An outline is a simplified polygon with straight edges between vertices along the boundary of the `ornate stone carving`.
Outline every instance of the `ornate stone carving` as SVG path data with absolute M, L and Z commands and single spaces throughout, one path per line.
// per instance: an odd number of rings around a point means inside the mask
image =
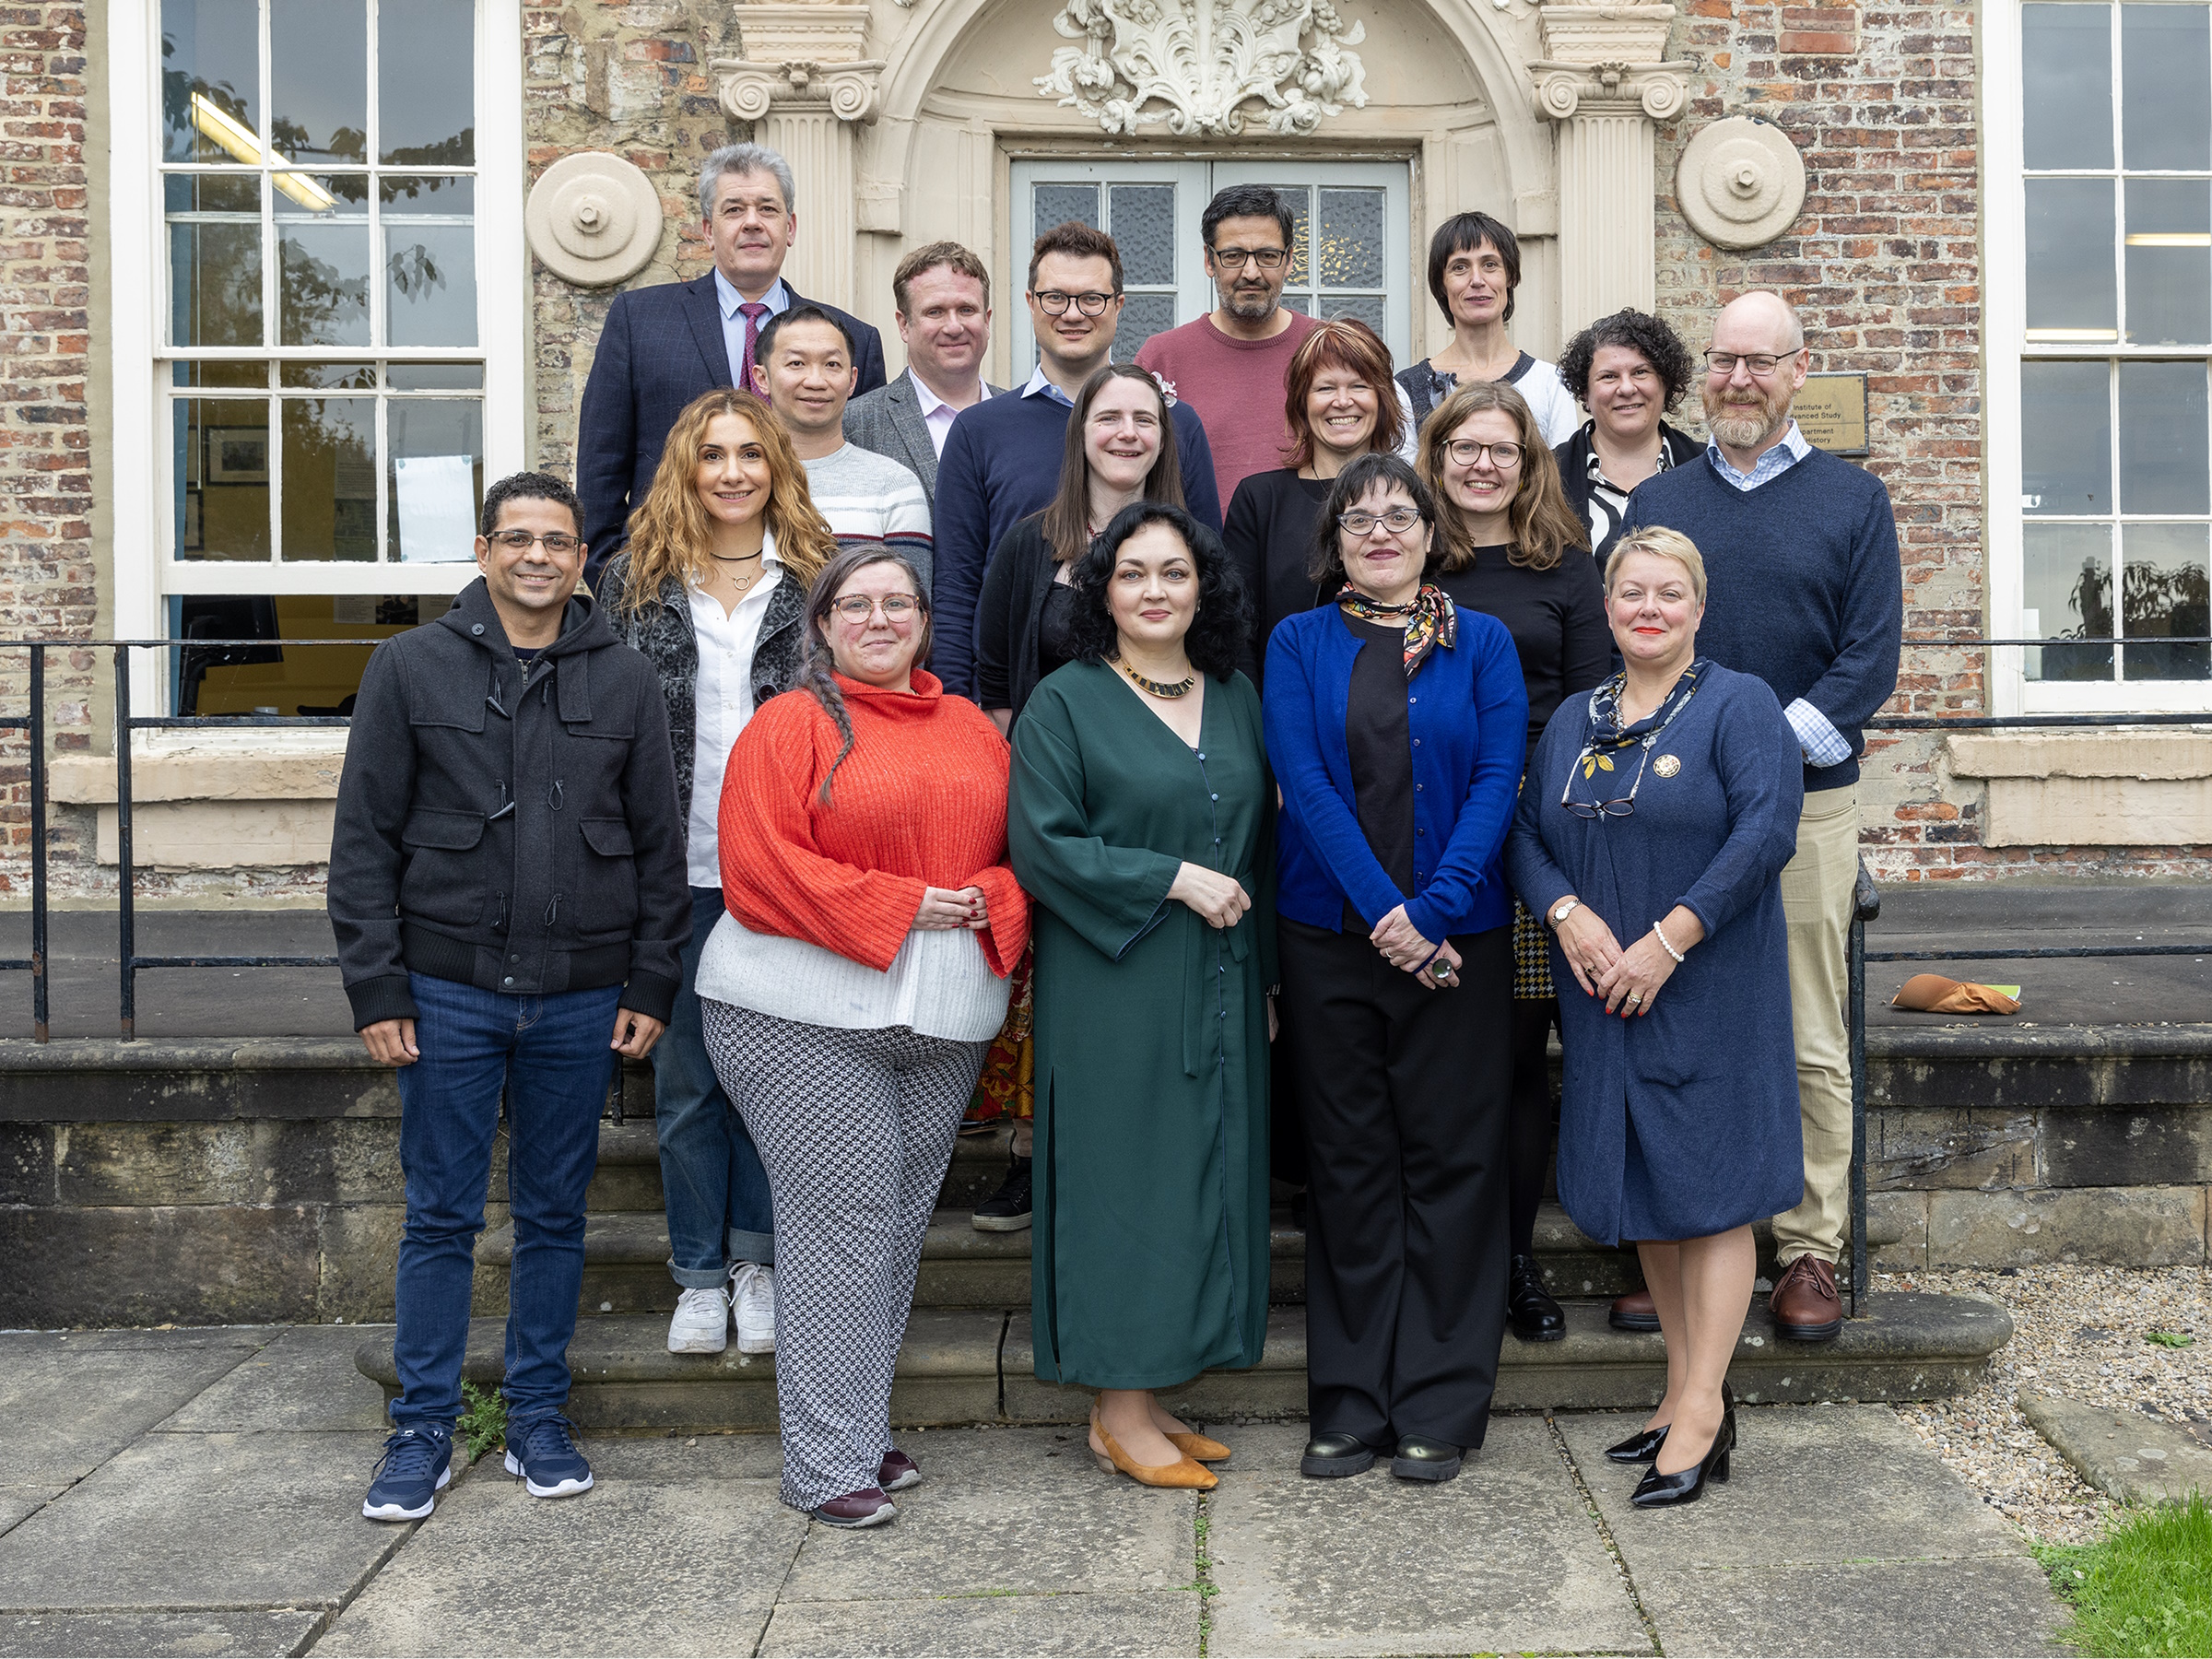
M 1752 117 L 1732 117 L 1707 124 L 1686 146 L 1677 171 L 1677 194 L 1681 210 L 1693 229 L 1716 247 L 1734 251 L 1757 247 L 1774 240 L 1788 229 L 1801 209 L 1806 187 L 1804 159 L 1785 133 L 1771 124 Z
M 1535 81 L 1535 109 L 1542 118 L 1564 122 L 1579 114 L 1639 114 L 1658 122 L 1673 117 L 1686 103 L 1688 63 L 1611 63 L 1589 65 L 1541 61 L 1529 65 Z
M 709 66 L 720 78 L 720 103 L 733 120 L 761 121 L 772 104 L 823 106 L 841 122 L 864 123 L 874 120 L 879 102 L 881 61 L 864 56 L 869 10 L 865 5 L 823 4 L 745 4 L 733 8 L 739 24 L 744 57 L 713 61 Z
M 1677 8 L 1666 0 L 1620 0 L 1614 4 L 1545 4 L 1540 12 L 1547 57 L 1562 65 L 1594 65 L 1609 64 L 1655 64 L 1662 61 Z
M 1053 25 L 1059 34 L 1085 44 L 1055 50 L 1050 73 L 1034 80 L 1039 92 L 1097 120 L 1109 135 L 1135 135 L 1143 125 L 1162 123 L 1174 135 L 1235 135 L 1244 131 L 1248 102 L 1262 102 L 1266 130 L 1280 135 L 1309 134 L 1345 107 L 1364 108 L 1363 65 L 1352 48 L 1364 39 L 1363 24 L 1346 22 L 1331 0 L 1067 0 Z
M 607 287 L 626 280 L 649 265 L 659 244 L 664 217 L 658 194 L 646 175 L 630 161 L 612 154 L 585 152 L 567 156 L 547 170 L 530 192 L 526 207 L 526 234 L 534 253 L 560 280 L 582 287 Z

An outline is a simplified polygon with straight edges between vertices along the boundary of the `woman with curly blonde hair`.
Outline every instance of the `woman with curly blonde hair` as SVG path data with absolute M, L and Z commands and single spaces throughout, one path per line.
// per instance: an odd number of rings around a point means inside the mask
M 1601 583 L 1583 520 L 1567 500 L 1556 461 L 1530 404 L 1512 384 L 1476 381 L 1462 384 L 1443 398 L 1421 429 L 1418 470 L 1439 499 L 1441 567 L 1432 580 L 1459 606 L 1497 618 L 1514 640 L 1529 706 L 1527 752 L 1533 754 L 1547 723 L 1563 701 L 1597 685 L 1611 669 L 1611 641 Z M 1533 1257 L 1533 1232 L 1553 1135 L 1546 1037 L 1559 1017 L 1545 928 L 1525 908 L 1515 906 L 1512 1107 L 1508 1122 L 1509 1260 L 1509 1327 L 1523 1341 L 1553 1341 L 1565 1336 L 1563 1312 L 1546 1290 Z
M 655 1058 L 655 1112 L 677 1299 L 666 1346 L 676 1353 L 722 1352 L 734 1316 L 742 1352 L 774 1351 L 773 1231 L 769 1183 L 750 1138 L 718 1084 L 705 1046 L 696 980 L 700 951 L 724 910 L 716 831 L 723 777 L 732 745 L 759 703 L 800 683 L 807 645 L 803 619 L 809 583 L 839 548 L 809 493 L 806 473 L 766 401 L 744 390 L 720 389 L 695 399 L 673 423 L 651 489 L 630 518 L 627 546 L 602 572 L 597 596 L 618 635 L 654 663 L 666 700 L 679 798 L 685 813 L 693 924 L 672 1020 Z

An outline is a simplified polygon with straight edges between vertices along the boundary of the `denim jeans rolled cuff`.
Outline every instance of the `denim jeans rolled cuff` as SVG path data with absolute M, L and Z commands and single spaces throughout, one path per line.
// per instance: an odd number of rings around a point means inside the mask
M 502 1390 L 514 1430 L 561 1413 L 571 1389 L 566 1350 L 574 1330 L 582 1272 L 585 1195 L 596 1164 L 600 1113 L 611 1071 L 606 1033 L 612 1029 L 620 986 L 519 997 L 414 973 L 418 1060 L 397 1072 L 402 1106 L 401 1155 L 407 1206 L 396 1272 L 394 1358 L 402 1391 L 388 1411 L 395 1427 L 452 1429 L 462 1412 L 461 1380 L 469 1330 L 475 1240 L 483 1229 L 485 1197 L 503 1095 L 510 1121 L 509 1199 L 514 1228 Z
M 669 1265 L 675 1283 L 685 1288 L 708 1288 L 723 1284 L 733 1261 L 773 1262 L 773 1221 L 768 1180 L 749 1135 L 718 1083 L 705 1043 L 696 983 L 699 961 L 708 937 L 724 912 L 719 888 L 692 888 L 692 935 L 681 956 L 683 978 L 666 1032 L 654 1052 L 655 1115 L 671 1251 Z

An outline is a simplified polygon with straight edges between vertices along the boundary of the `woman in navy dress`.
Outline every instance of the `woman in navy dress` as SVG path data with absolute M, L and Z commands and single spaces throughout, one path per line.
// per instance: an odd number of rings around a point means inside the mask
M 1766 683 L 1695 656 L 1706 581 L 1698 549 L 1677 531 L 1651 528 L 1621 539 L 1606 564 L 1607 614 L 1625 669 L 1558 710 L 1539 744 L 1508 842 L 1508 870 L 1523 900 L 1552 927 L 1553 974 L 1583 993 L 1560 997 L 1566 1061 L 1558 1160 L 1560 1199 L 1578 1227 L 1606 1243 L 1634 1240 L 1658 1312 L 1669 1365 L 1666 1393 L 1641 1432 L 1608 1451 L 1616 1462 L 1653 1464 L 1631 1500 L 1641 1508 L 1688 1500 L 1726 1474 L 1736 1429 L 1724 1377 L 1754 1290 L 1753 1221 L 1787 1210 L 1802 1198 L 1802 1151 L 1780 872 L 1794 853 L 1803 778 L 1796 739 Z

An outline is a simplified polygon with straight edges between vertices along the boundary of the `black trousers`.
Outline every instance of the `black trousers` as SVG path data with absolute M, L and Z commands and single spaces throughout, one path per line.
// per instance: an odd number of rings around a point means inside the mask
M 1464 959 L 1459 987 L 1427 991 L 1357 935 L 1340 935 L 1283 920 L 1278 924 L 1284 1031 L 1309 1146 L 1309 1218 L 1306 1258 L 1309 1397 L 1312 1433 L 1348 1432 L 1382 1450 L 1405 1435 L 1436 1439 L 1472 1449 L 1484 1441 L 1504 1329 L 1509 1246 L 1507 1133 L 1512 1077 L 1511 926 L 1452 939 Z

